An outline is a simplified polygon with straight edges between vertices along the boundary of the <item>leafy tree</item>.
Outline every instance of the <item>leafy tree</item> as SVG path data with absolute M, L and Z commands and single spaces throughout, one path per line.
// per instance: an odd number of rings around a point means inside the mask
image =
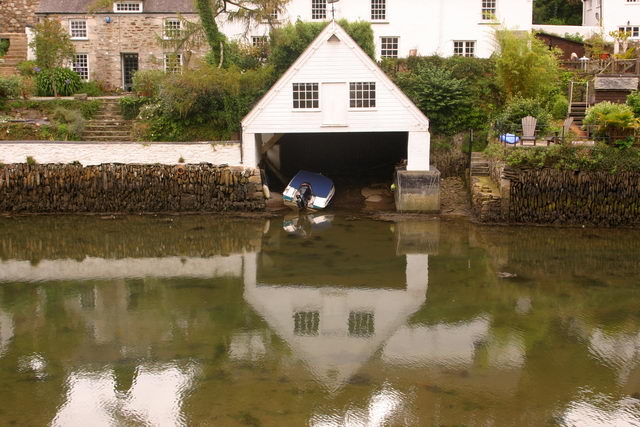
M 634 115 L 632 108 L 628 105 L 622 104 L 617 104 L 606 101 L 594 105 L 587 109 L 584 124 L 589 125 L 594 125 L 598 135 L 607 136 L 610 142 L 615 142 L 615 138 L 625 137 L 633 135 L 638 126 L 638 120 Z
M 398 73 L 397 80 L 399 85 L 430 120 L 430 126 L 433 132 L 437 134 L 451 135 L 460 130 L 459 125 L 464 122 L 465 116 L 472 110 L 467 94 L 465 81 L 454 77 L 452 72 L 445 68 L 441 68 L 428 64 L 417 67 L 414 71 Z
M 533 7 L 533 22 L 536 24 L 563 25 L 582 25 L 582 0 L 534 0 Z
M 58 67 L 62 67 L 66 63 L 73 60 L 75 49 L 68 33 L 57 20 L 46 19 L 35 26 L 35 39 L 30 43 L 30 47 L 35 50 L 37 65 L 43 69 L 52 69 Z
M 498 51 L 495 55 L 497 79 L 507 97 L 540 98 L 546 102 L 559 90 L 561 81 L 561 73 L 558 61 L 558 51 L 550 50 L 543 42 L 531 34 L 506 30 L 497 30 L 495 36 L 498 46 Z

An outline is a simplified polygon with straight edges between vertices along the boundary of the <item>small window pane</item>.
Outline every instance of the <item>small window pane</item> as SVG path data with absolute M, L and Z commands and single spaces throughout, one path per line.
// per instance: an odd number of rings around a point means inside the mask
M 312 0 L 312 19 L 326 19 L 326 15 L 327 5 L 326 0 Z
M 386 20 L 386 0 L 371 0 L 371 20 Z
M 81 54 L 75 54 L 73 60 L 72 70 L 78 74 L 82 80 L 86 81 L 89 79 L 88 56 L 89 55 L 80 53 Z
M 298 336 L 317 336 L 319 332 L 319 325 L 320 317 L 318 311 L 312 311 L 308 312 L 298 312 L 294 313 L 294 334 Z
M 71 20 L 70 23 L 70 35 L 72 39 L 87 39 L 87 28 L 86 21 L 82 20 Z
M 353 108 L 372 108 L 376 106 L 376 82 L 350 82 L 350 106 Z
M 314 108 L 319 108 L 319 98 L 318 83 L 292 83 L 293 105 L 293 109 Z
M 381 37 L 381 58 L 398 58 L 398 53 L 399 37 Z

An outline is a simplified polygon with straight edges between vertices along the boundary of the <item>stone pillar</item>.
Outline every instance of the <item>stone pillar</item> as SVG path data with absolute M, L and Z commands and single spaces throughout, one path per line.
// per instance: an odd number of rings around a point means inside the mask
M 243 132 L 242 135 L 242 164 L 246 167 L 258 167 L 258 163 L 260 162 L 259 139 L 256 134 Z
M 440 172 L 434 167 L 430 168 L 432 169 L 423 171 L 419 170 L 410 171 L 403 168 L 396 169 L 395 182 L 395 203 L 397 211 L 406 212 L 415 212 L 436 213 L 440 213 Z
M 421 131 L 419 132 L 408 132 L 408 139 L 407 162 L 407 171 L 428 171 L 430 163 L 430 133 L 427 131 Z

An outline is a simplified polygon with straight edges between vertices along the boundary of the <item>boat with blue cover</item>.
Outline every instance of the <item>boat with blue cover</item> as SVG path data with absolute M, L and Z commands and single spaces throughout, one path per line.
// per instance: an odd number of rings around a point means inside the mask
M 321 174 L 302 170 L 293 177 L 287 186 L 283 194 L 283 200 L 285 205 L 297 210 L 320 210 L 326 208 L 329 204 L 335 193 L 335 189 L 333 181 L 329 178 Z

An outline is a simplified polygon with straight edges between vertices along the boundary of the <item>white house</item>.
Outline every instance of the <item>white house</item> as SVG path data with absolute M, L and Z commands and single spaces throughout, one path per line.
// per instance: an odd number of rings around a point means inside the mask
M 242 121 L 242 161 L 245 166 L 256 167 L 265 153 L 277 163 L 280 153 L 275 145 L 283 134 L 323 134 L 330 138 L 330 134 L 395 132 L 407 134 L 408 171 L 429 171 L 429 120 L 422 113 L 348 35 L 336 22 L 332 20 L 289 69 L 245 117 Z
M 376 58 L 393 57 L 404 57 L 412 55 L 434 55 L 449 56 L 454 55 L 484 57 L 489 57 L 494 51 L 493 31 L 498 23 L 509 29 L 530 31 L 532 24 L 532 0 L 431 0 L 427 1 L 405 0 L 343 0 L 329 5 L 326 0 L 292 0 L 287 6 L 285 12 L 278 17 L 279 22 L 312 21 L 321 21 L 345 19 L 352 21 L 360 20 L 370 22 L 374 32 L 376 47 Z M 268 25 L 257 25 L 246 34 L 246 29 L 236 24 L 224 23 L 221 18 L 222 32 L 232 38 L 240 38 L 246 36 L 255 44 L 263 42 L 269 33 Z
M 640 39 L 640 1 L 634 0 L 583 0 L 583 26 L 601 27 L 604 35 L 608 36 L 610 32 L 619 30 L 631 33 L 631 39 Z

